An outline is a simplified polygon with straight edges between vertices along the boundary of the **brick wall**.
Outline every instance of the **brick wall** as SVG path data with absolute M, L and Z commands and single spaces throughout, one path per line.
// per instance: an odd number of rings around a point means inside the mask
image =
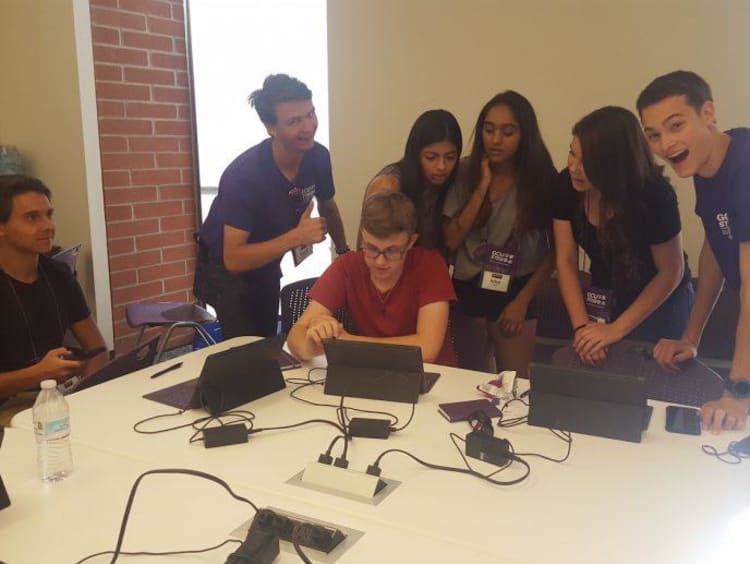
M 90 0 L 99 131 L 112 298 L 115 346 L 118 353 L 128 350 L 134 344 L 135 332 L 125 323 L 125 304 L 138 301 L 190 300 L 195 256 L 192 234 L 195 224 L 190 117 L 183 0 Z

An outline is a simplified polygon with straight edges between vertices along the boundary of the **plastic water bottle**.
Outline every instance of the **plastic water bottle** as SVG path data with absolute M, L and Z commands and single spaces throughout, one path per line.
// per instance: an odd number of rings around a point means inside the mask
M 37 446 L 39 475 L 44 482 L 53 482 L 63 479 L 71 473 L 73 468 L 70 441 L 70 431 L 69 408 L 63 396 L 57 388 L 57 381 L 49 379 L 41 382 L 41 390 L 33 406 L 33 420 Z

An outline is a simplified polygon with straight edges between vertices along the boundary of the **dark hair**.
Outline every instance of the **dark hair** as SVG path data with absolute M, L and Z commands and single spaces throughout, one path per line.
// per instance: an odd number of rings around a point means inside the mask
M 689 105 L 699 112 L 705 103 L 713 100 L 710 87 L 706 81 L 696 73 L 689 71 L 678 70 L 658 77 L 646 86 L 637 99 L 636 106 L 640 115 L 646 107 L 657 103 L 668 97 L 684 95 Z
M 655 163 L 636 116 L 624 107 L 606 106 L 592 112 L 581 119 L 573 128 L 572 133 L 580 142 L 585 173 L 592 186 L 600 192 L 600 225 L 597 231 L 600 240 L 610 256 L 616 257 L 614 279 L 635 280 L 642 268 L 634 244 L 638 239 L 639 223 L 646 214 L 645 193 L 650 183 L 659 182 L 669 183 L 662 173 L 662 168 Z M 676 203 L 676 196 L 672 189 L 671 193 Z
M 550 201 L 551 189 L 556 178 L 557 172 L 549 153 L 543 141 L 534 110 L 529 101 L 519 93 L 509 90 L 494 96 L 481 110 L 474 128 L 472 150 L 468 159 L 467 176 L 468 185 L 472 191 L 478 186 L 481 175 L 481 162 L 486 153 L 483 141 L 483 129 L 487 114 L 494 107 L 504 105 L 511 110 L 520 128 L 520 142 L 514 160 L 517 175 L 518 195 L 518 212 L 515 228 L 516 234 L 522 234 L 535 229 L 548 229 L 551 222 Z M 492 212 L 488 194 L 483 203 L 475 224 L 481 226 L 487 222 Z
M 411 129 L 406 143 L 403 157 L 397 164 L 400 171 L 400 190 L 412 200 L 416 207 L 420 207 L 424 191 L 426 189 L 424 176 L 420 160 L 421 152 L 426 146 L 440 142 L 445 141 L 455 145 L 457 154 L 456 164 L 443 185 L 439 188 L 440 192 L 437 199 L 433 217 L 428 219 L 434 221 L 437 225 L 441 225 L 443 203 L 449 186 L 454 182 L 458 171 L 458 161 L 463 147 L 461 129 L 455 117 L 448 111 L 441 109 L 427 110 L 417 118 Z M 442 236 L 442 229 L 438 228 L 436 232 Z M 439 242 L 437 246 L 441 247 L 443 243 Z
M 0 175 L 0 223 L 7 223 L 11 217 L 13 206 L 13 201 L 16 196 L 31 192 L 38 193 L 51 199 L 51 191 L 39 179 L 23 175 Z
M 277 120 L 276 105 L 283 102 L 312 100 L 312 92 L 305 84 L 297 79 L 284 74 L 273 74 L 266 77 L 263 83 L 263 87 L 252 92 L 248 98 L 248 102 L 255 108 L 261 121 L 268 125 L 275 125 Z
M 385 238 L 403 232 L 411 235 L 415 232 L 417 224 L 416 209 L 410 198 L 401 192 L 379 192 L 366 199 L 363 205 L 361 219 L 361 228 L 377 238 Z
M 460 128 L 454 116 L 446 110 L 437 109 L 427 111 L 420 115 L 414 123 L 410 131 L 405 147 L 404 155 L 398 164 L 401 172 L 400 181 L 401 191 L 407 195 L 418 205 L 424 188 L 424 178 L 420 160 L 421 151 L 427 146 L 439 142 L 445 141 L 455 145 L 459 157 L 462 150 L 462 136 Z M 454 180 L 457 172 L 456 166 L 449 177 L 441 188 L 443 194 Z

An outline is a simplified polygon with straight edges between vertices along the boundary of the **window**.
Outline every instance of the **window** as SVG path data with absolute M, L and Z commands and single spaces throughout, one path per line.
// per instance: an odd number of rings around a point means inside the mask
M 328 147 L 328 93 L 326 0 L 189 0 L 189 25 L 194 87 L 202 218 L 206 217 L 217 191 L 220 177 L 224 169 L 237 155 L 266 138 L 267 134 L 255 111 L 247 102 L 247 96 L 261 85 L 268 74 L 285 73 L 302 80 L 312 91 L 319 121 L 316 140 Z M 314 246 L 314 254 L 295 269 L 289 252 L 282 261 L 282 286 L 297 280 L 319 275 L 330 263 L 330 240 Z

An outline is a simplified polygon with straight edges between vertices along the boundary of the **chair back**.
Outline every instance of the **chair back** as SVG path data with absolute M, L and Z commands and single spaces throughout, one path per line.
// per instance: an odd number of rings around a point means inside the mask
M 314 277 L 301 280 L 287 285 L 282 288 L 280 292 L 281 314 L 281 329 L 283 333 L 288 334 L 291 328 L 299 318 L 310 303 L 309 291 L 318 278 Z
M 301 280 L 287 285 L 282 288 L 280 292 L 281 312 L 281 329 L 283 333 L 288 334 L 293 325 L 301 316 L 311 301 L 309 294 L 311 288 L 318 279 L 314 277 Z M 353 325 L 349 318 L 347 309 L 343 307 L 334 312 L 334 315 L 344 326 L 348 332 L 354 332 Z
M 116 358 L 98 371 L 86 378 L 82 380 L 75 390 L 76 392 L 114 379 L 149 366 L 153 363 L 157 350 L 159 340 L 159 336 L 157 336 L 141 344 L 132 350 Z
M 82 245 L 83 244 L 79 243 L 69 248 L 61 251 L 52 256 L 53 260 L 59 261 L 67 266 L 74 275 L 77 273 L 77 261 Z
M 198 305 L 186 302 L 138 302 L 127 304 L 126 309 L 126 318 L 128 325 L 132 327 L 151 326 L 169 326 L 176 322 L 207 323 L 215 322 L 217 318 Z

